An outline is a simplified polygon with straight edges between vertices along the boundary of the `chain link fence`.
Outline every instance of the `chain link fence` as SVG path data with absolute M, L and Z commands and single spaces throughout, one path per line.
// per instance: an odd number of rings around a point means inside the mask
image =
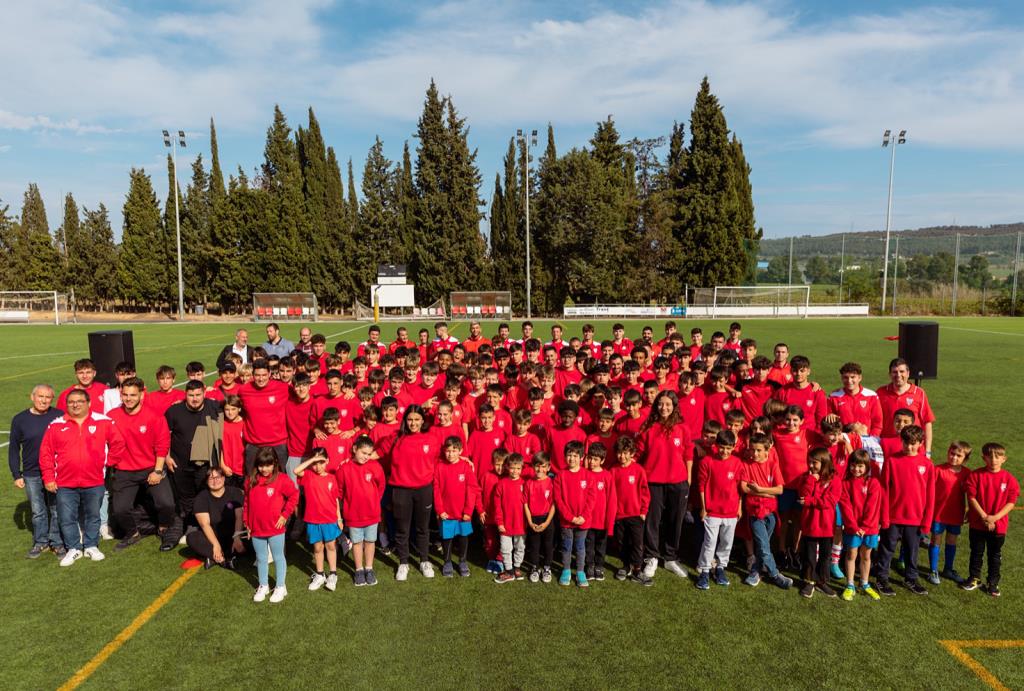
M 940 235 L 891 232 L 887 264 L 885 260 L 885 234 L 881 233 L 762 239 L 759 255 L 758 284 L 807 284 L 811 286 L 811 302 L 865 302 L 871 305 L 872 313 L 898 316 L 921 315 L 1024 315 L 1024 264 L 1022 260 L 1022 231 L 1009 232 L 948 233 Z

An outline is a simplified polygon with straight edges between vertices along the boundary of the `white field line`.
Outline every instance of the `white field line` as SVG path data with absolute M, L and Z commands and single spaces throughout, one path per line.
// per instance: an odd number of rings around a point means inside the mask
M 1009 336 L 1024 337 L 1024 333 L 1003 332 L 957 327 L 947 326 L 943 325 L 942 328 L 944 329 L 978 333 L 985 334 Z
M 0 361 L 18 359 L 40 357 L 47 357 L 76 354 L 82 351 L 77 350 L 75 351 L 70 351 L 54 353 L 35 353 L 0 357 Z

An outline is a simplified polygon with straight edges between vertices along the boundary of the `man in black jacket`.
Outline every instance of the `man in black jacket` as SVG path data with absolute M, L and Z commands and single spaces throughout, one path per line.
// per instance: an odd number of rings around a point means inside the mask
M 222 367 L 232 353 L 238 354 L 243 360 L 243 364 L 247 364 L 253 362 L 253 348 L 248 345 L 248 333 L 246 329 L 240 329 L 236 331 L 235 340 L 232 344 L 226 345 L 219 354 L 216 362 L 218 369 Z

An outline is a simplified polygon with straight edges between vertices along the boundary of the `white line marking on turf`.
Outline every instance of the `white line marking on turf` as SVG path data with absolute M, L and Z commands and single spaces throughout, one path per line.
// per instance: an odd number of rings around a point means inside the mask
M 367 327 L 368 329 L 368 323 L 362 323 L 350 329 L 339 332 L 331 334 L 325 336 L 325 338 L 332 338 L 336 336 L 347 334 L 362 328 Z
M 9 446 L 10 442 L 5 442 L 7 443 L 0 444 L 0 448 L 3 448 Z
M 970 332 L 986 334 L 999 335 L 1011 336 L 1024 337 L 1024 333 L 1002 332 L 958 327 L 944 326 L 943 328 L 951 330 Z
M 0 361 L 7 360 L 40 357 L 46 357 L 76 354 L 80 353 L 82 351 L 77 350 L 75 351 L 70 351 L 54 353 L 35 353 L 0 357 Z
M 186 380 L 180 383 L 173 385 L 172 388 L 176 388 L 185 386 L 190 380 L 186 379 Z M 204 379 L 219 373 L 215 371 L 208 373 L 204 374 Z

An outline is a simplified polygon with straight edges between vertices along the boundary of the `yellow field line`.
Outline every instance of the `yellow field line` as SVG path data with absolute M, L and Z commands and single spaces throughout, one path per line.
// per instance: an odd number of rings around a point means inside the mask
M 983 682 L 996 691 L 1010 691 L 1010 689 L 1006 686 L 985 667 L 963 649 L 968 648 L 999 649 L 1024 648 L 1024 640 L 940 640 L 939 643 L 944 646 L 951 655 L 968 668 Z
M 118 650 L 180 590 L 182 586 L 201 569 L 193 568 L 183 573 L 126 627 L 95 656 L 72 676 L 69 680 L 59 687 L 59 691 L 71 691 L 79 686 L 91 676 L 106 660 Z

